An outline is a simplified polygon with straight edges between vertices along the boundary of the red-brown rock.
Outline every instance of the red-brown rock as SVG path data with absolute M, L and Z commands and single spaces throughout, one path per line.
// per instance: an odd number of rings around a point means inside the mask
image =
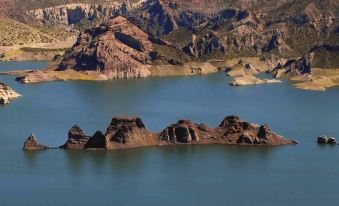
M 137 117 L 129 116 L 118 116 L 113 118 L 106 132 L 106 137 L 109 141 L 109 148 L 128 148 L 155 145 L 159 142 L 156 134 L 149 131 L 145 126 L 141 119 Z
M 39 143 L 35 135 L 33 134 L 31 134 L 27 139 L 24 144 L 23 149 L 25 151 L 30 151 L 43 150 L 50 149 L 50 147 L 48 147 Z
M 180 120 L 175 124 L 173 124 L 166 128 L 160 135 L 160 140 L 169 143 L 198 143 L 205 140 L 212 139 L 212 140 L 216 138 L 216 134 L 214 129 L 207 126 L 207 125 L 203 124 L 199 124 L 193 123 L 189 120 Z
M 150 72 L 146 66 L 150 61 L 149 53 L 153 50 L 153 46 L 149 39 L 149 35 L 123 17 L 119 16 L 106 22 L 98 27 L 83 32 L 79 37 L 76 43 L 65 55 L 57 70 L 61 71 L 62 70 L 73 69 L 79 71 L 100 71 L 110 78 L 125 78 L 146 77 L 150 75 Z
M 68 135 L 68 139 L 66 143 L 63 145 L 59 147 L 62 149 L 84 149 L 85 146 L 89 139 L 89 138 L 79 126 L 75 125 L 69 130 Z

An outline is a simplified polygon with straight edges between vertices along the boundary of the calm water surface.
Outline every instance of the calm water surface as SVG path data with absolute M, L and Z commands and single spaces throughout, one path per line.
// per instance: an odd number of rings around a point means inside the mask
M 339 88 L 334 88 L 324 92 L 313 92 L 294 89 L 288 82 L 277 84 L 237 88 L 228 86 L 229 78 L 222 73 L 203 76 L 142 79 L 101 82 L 59 82 L 29 85 L 24 85 L 14 81 L 14 77 L 0 75 L 0 81 L 7 83 L 24 96 L 0 108 L 0 205 L 120 205 L 164 206 L 186 205 L 190 206 L 213 205 L 263 205 L 269 206 L 290 205 L 339 205 L 339 146 L 329 147 L 321 147 L 315 144 L 315 137 L 323 133 L 339 137 Z M 234 114 L 252 122 L 267 123 L 280 134 L 299 140 L 301 144 L 294 146 L 273 147 L 201 146 L 146 148 L 111 152 L 63 151 L 24 152 L 20 149 L 26 137 L 33 131 L 42 143 L 57 146 L 65 143 L 68 129 L 74 124 L 79 124 L 88 134 L 92 134 L 97 130 L 105 130 L 112 116 L 118 114 L 139 115 L 151 130 L 158 131 L 181 118 L 188 118 L 195 121 L 217 126 L 225 115 Z M 46 66 L 46 62 L 0 63 L 0 71 L 22 69 L 37 69 Z

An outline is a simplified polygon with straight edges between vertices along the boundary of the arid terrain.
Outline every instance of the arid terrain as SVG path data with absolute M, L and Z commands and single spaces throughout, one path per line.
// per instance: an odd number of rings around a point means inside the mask
M 274 79 L 259 79 L 256 75 L 262 73 L 271 73 L 275 79 L 287 78 L 294 81 L 297 88 L 313 90 L 324 90 L 339 84 L 338 70 L 339 66 L 339 3 L 335 0 L 307 0 L 302 2 L 293 0 L 281 0 L 274 2 L 261 0 L 249 1 L 169 0 L 113 1 L 33 1 L 13 0 L 5 2 L 1 11 L 3 31 L 13 27 L 13 32 L 1 32 L 0 39 L 2 56 L 0 60 L 52 60 L 51 65 L 47 70 L 35 72 L 16 72 L 22 76 L 17 80 L 26 83 L 61 80 L 102 80 L 120 78 L 130 78 L 153 76 L 202 74 L 223 70 L 235 79 L 230 84 L 236 86 L 267 83 L 279 83 Z

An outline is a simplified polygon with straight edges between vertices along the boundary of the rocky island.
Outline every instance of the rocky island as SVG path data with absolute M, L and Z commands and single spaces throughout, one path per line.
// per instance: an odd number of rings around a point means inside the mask
M 90 150 L 111 150 L 153 146 L 175 145 L 202 144 L 243 145 L 261 145 L 272 146 L 294 144 L 298 141 L 287 139 L 275 133 L 266 125 L 262 125 L 252 124 L 242 120 L 236 116 L 227 116 L 217 128 L 212 128 L 205 124 L 199 124 L 186 120 L 181 120 L 167 127 L 161 133 L 156 133 L 148 130 L 140 118 L 131 116 L 117 116 L 113 118 L 105 133 L 98 130 L 93 136 L 86 135 L 82 129 L 76 125 L 71 128 L 68 134 L 68 141 L 58 148 L 62 149 L 81 150 L 85 149 Z M 30 136 L 26 141 L 24 145 L 24 150 L 40 150 L 50 148 L 39 144 L 34 136 Z
M 3 83 L 0 82 L 0 104 L 8 104 L 10 103 L 10 99 L 16 98 L 21 96 L 20 94 L 13 90 L 7 85 Z

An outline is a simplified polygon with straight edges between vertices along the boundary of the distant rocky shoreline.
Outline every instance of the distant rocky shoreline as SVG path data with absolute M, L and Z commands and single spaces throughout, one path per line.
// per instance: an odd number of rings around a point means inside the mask
M 297 144 L 297 141 L 285 138 L 275 133 L 266 125 L 262 125 L 252 124 L 242 120 L 237 116 L 227 116 L 217 128 L 212 128 L 205 124 L 200 124 L 194 123 L 188 120 L 180 120 L 176 123 L 169 126 L 159 133 L 152 132 L 148 130 L 140 118 L 132 116 L 115 116 L 112 120 L 105 133 L 98 131 L 92 136 L 86 135 L 82 129 L 76 125 L 71 128 L 68 133 L 68 138 L 65 144 L 58 147 L 59 149 L 78 150 L 110 150 L 134 148 L 153 146 L 176 145 L 201 145 L 210 144 L 233 145 L 258 145 L 275 146 L 282 145 Z M 35 136 L 31 135 L 24 143 L 23 150 L 28 151 L 52 149 L 54 148 L 40 144 Z
M 36 83 L 43 82 L 76 80 L 99 81 L 124 78 L 137 78 L 161 76 L 182 76 L 213 73 L 222 70 L 226 70 L 229 76 L 235 78 L 229 83 L 233 86 L 240 86 L 273 83 L 279 83 L 281 78 L 286 78 L 296 82 L 295 87 L 303 89 L 323 91 L 327 88 L 339 85 L 339 69 L 335 69 L 336 63 L 326 61 L 332 70 L 318 68 L 322 55 L 331 56 L 331 60 L 336 59 L 335 54 L 339 51 L 339 47 L 327 45 L 316 46 L 303 56 L 296 57 L 292 55 L 267 52 L 276 49 L 284 50 L 285 43 L 278 34 L 273 34 L 272 39 L 265 35 L 266 47 L 263 41 L 260 45 L 264 53 L 243 53 L 239 52 L 233 55 L 232 44 L 227 46 L 216 34 L 213 28 L 206 27 L 208 34 L 198 37 L 194 32 L 186 35 L 181 45 L 176 42 L 180 36 L 173 39 L 159 35 L 153 35 L 146 29 L 129 17 L 118 16 L 82 32 L 78 37 L 76 43 L 62 55 L 57 55 L 46 69 L 35 71 L 17 71 L 1 72 L 0 74 L 18 76 L 15 80 L 25 83 Z M 273 76 L 269 79 L 260 79 L 254 75 L 268 73 Z M 243 24 L 254 19 L 252 15 L 238 22 Z M 238 47 L 254 47 L 247 44 Z M 216 51 L 219 55 L 212 56 Z M 163 8 L 167 4 L 161 4 Z

